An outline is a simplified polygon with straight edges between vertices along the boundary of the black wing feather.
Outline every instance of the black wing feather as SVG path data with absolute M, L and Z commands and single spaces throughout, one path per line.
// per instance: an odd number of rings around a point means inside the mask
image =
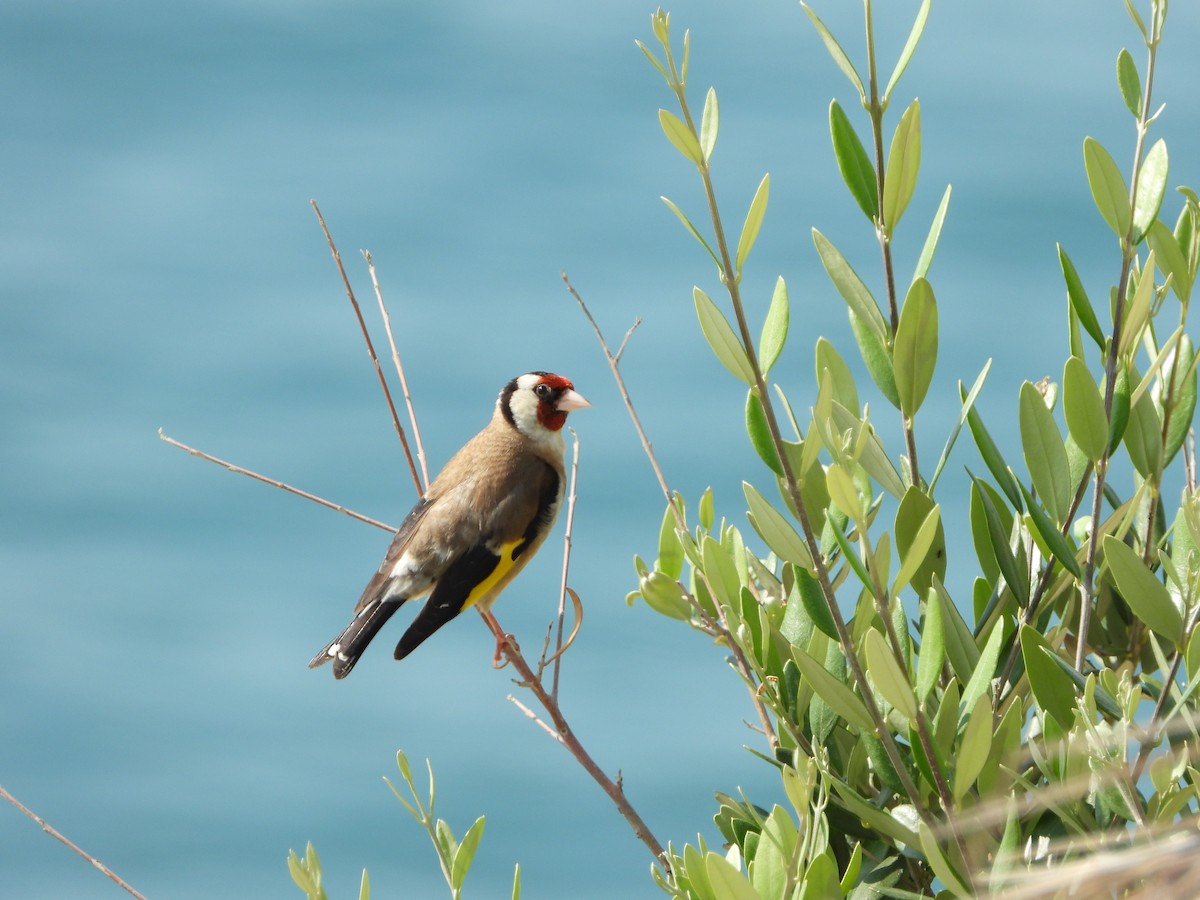
M 453 562 L 442 576 L 421 610 L 396 646 L 394 656 L 398 660 L 403 659 L 437 630 L 457 616 L 463 609 L 472 591 L 495 570 L 500 561 L 499 555 L 482 545 L 477 545 Z

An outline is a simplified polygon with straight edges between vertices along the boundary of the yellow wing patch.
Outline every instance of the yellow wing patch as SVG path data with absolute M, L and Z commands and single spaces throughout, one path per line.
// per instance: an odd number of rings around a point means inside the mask
M 465 609 L 487 598 L 489 593 L 498 587 L 502 587 L 510 578 L 514 576 L 518 561 L 524 562 L 527 558 L 524 554 L 514 560 L 514 552 L 518 546 L 526 542 L 523 537 L 504 544 L 500 547 L 499 560 L 497 564 L 490 574 L 472 589 L 461 608 Z

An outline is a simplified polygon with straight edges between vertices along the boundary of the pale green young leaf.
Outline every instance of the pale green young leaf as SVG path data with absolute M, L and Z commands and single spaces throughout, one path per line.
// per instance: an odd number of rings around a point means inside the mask
M 1064 413 L 1069 433 L 1081 450 L 1092 462 L 1096 462 L 1107 450 L 1109 425 L 1103 399 L 1091 374 L 1083 360 L 1076 356 L 1070 356 L 1065 364 L 1063 379 L 1063 401 Z
M 801 5 L 820 36 L 832 58 L 839 68 L 846 76 L 857 91 L 862 103 L 866 105 L 866 95 L 862 81 L 849 58 L 833 35 L 817 15 L 806 3 L 801 0 Z
M 815 691 L 830 707 L 837 714 L 849 724 L 865 732 L 873 732 L 873 722 L 862 700 L 844 683 L 828 672 L 824 665 L 799 647 L 792 647 L 793 657 L 802 674 L 809 682 Z
M 816 344 L 815 354 L 816 376 L 819 384 L 821 380 L 823 372 L 828 371 L 832 386 L 833 398 L 849 410 L 857 412 L 860 408 L 858 394 L 850 368 L 831 343 L 825 337 L 819 337 Z
M 719 129 L 719 108 L 715 88 L 710 87 L 706 96 L 701 123 L 700 146 L 703 158 L 706 162 L 710 160 L 716 143 Z
M 834 426 L 841 433 L 850 432 L 855 455 L 862 469 L 881 487 L 898 499 L 905 495 L 906 486 L 884 448 L 875 429 L 834 399 L 830 405 L 830 412 Z
M 901 564 L 891 591 L 895 597 L 909 583 L 924 564 L 940 533 L 942 537 L 941 545 L 942 573 L 944 575 L 944 535 L 938 506 L 934 505 L 913 537 L 910 545 L 901 552 Z M 927 582 L 933 573 L 928 574 L 926 580 Z
M 520 900 L 521 896 L 521 872 L 519 863 L 515 865 L 512 893 L 511 896 L 511 900 Z
M 359 900 L 370 900 L 370 884 L 367 870 L 364 867 L 360 881 Z
M 716 599 L 727 609 L 736 609 L 740 604 L 740 595 L 741 587 L 736 566 L 728 550 L 709 535 L 705 535 L 702 542 L 702 553 L 703 567 L 708 583 L 716 595 Z
M 1166 144 L 1162 138 L 1152 145 L 1142 162 L 1137 179 L 1137 194 L 1133 211 L 1134 242 L 1140 242 L 1152 224 L 1157 218 L 1165 192 L 1169 171 L 1169 162 Z
M 840 173 L 851 194 L 867 218 L 874 222 L 878 215 L 878 188 L 874 166 L 847 116 L 837 101 L 832 100 L 829 109 L 829 125 L 835 159 Z
M 893 136 L 887 161 L 883 197 L 882 221 L 888 233 L 893 234 L 914 192 L 918 177 L 921 153 L 920 105 L 918 100 L 914 100 L 902 115 Z
M 902 412 L 910 418 L 916 414 L 924 399 L 932 379 L 938 352 L 938 311 L 933 291 L 928 281 L 922 278 L 913 282 L 905 298 L 896 332 L 893 353 L 893 369 Z
M 832 501 L 845 514 L 853 519 L 857 520 L 861 513 L 860 497 L 852 477 L 841 464 L 833 463 L 826 470 L 826 484 Z
M 1136 552 L 1113 535 L 1104 535 L 1103 542 L 1105 564 L 1112 575 L 1122 596 L 1137 616 L 1150 628 L 1169 641 L 1178 644 L 1183 636 L 1183 619 L 1168 590 L 1150 571 Z
M 724 857 L 710 851 L 704 856 L 704 868 L 717 900 L 762 900 L 742 872 Z
M 1020 431 L 1025 460 L 1035 488 L 1055 522 L 1060 525 L 1065 522 L 1071 499 L 1072 487 L 1065 445 L 1041 393 L 1032 383 L 1025 381 L 1020 390 L 1019 417 Z
M 1133 3 L 1132 0 L 1124 0 L 1124 4 L 1127 12 L 1142 35 L 1144 39 L 1148 39 L 1148 33 L 1145 24 Z
M 1142 334 L 1149 320 L 1155 293 L 1154 275 L 1156 256 L 1152 250 L 1148 255 L 1137 282 L 1136 288 L 1131 299 L 1127 301 L 1118 350 L 1120 356 L 1125 357 L 1135 351 L 1142 338 Z
M 743 490 L 755 530 L 773 553 L 781 559 L 808 570 L 813 569 L 813 560 L 803 539 L 785 517 L 780 513 L 748 482 L 743 482 Z
M 897 595 L 903 586 L 900 582 L 906 568 L 911 565 L 913 569 L 904 583 L 911 583 L 920 597 L 926 595 L 935 578 L 943 579 L 946 569 L 946 545 L 944 528 L 939 515 L 933 525 L 931 533 L 925 534 L 925 528 L 938 506 L 929 496 L 917 487 L 910 486 L 904 492 L 895 515 L 894 528 L 897 550 L 901 560 L 901 567 L 893 593 Z
M 461 891 L 467 873 L 483 835 L 485 824 L 485 818 L 481 815 L 467 831 L 452 858 L 450 883 L 454 891 Z
M 930 12 L 931 0 L 923 0 L 911 30 L 882 96 L 881 102 L 886 108 L 892 92 L 910 61 L 922 36 Z
M 947 212 L 953 186 L 947 185 L 932 222 L 913 274 L 913 281 L 927 277 L 936 249 Z
M 899 410 L 900 405 L 891 356 L 884 337 L 851 309 L 848 313 L 852 331 L 871 379 L 887 401 Z
M 1084 162 L 1090 189 L 1095 203 L 1103 218 L 1120 240 L 1124 240 L 1130 230 L 1132 213 L 1129 202 L 1128 189 L 1118 166 L 1104 147 L 1094 139 L 1089 137 L 1084 140 Z
M 1058 248 L 1059 258 L 1067 288 L 1069 302 L 1084 329 L 1103 352 L 1106 346 L 1106 338 L 1100 326 L 1094 310 L 1075 268 L 1067 253 L 1060 244 Z
M 1118 84 L 1122 98 L 1131 114 L 1136 118 L 1140 115 L 1141 97 L 1141 87 L 1140 78 L 1134 60 L 1127 49 L 1122 48 L 1117 57 L 1116 70 Z
M 814 228 L 812 233 L 815 246 L 823 266 L 834 285 L 849 307 L 875 334 L 881 341 L 886 342 L 889 336 L 886 322 L 873 296 L 842 254 L 821 232 Z
M 704 160 L 699 143 L 695 135 L 682 120 L 667 110 L 659 109 L 659 116 L 660 124 L 665 135 L 676 149 L 690 161 L 698 167 L 703 165 Z
M 763 327 L 759 345 L 759 354 L 760 366 L 764 376 L 768 374 L 778 359 L 784 348 L 789 328 L 790 313 L 787 289 L 784 277 L 778 276 Z
M 769 196 L 770 178 L 769 173 L 763 176 L 752 199 L 740 236 L 736 254 L 735 269 L 736 273 L 740 277 L 744 263 L 758 236 L 766 212 Z
M 702 289 L 695 287 L 694 292 L 695 307 L 703 334 L 720 362 L 736 377 L 748 385 L 754 385 L 754 374 L 744 348 L 736 336 L 724 315 Z
M 689 232 L 701 245 L 706 251 L 719 270 L 721 270 L 721 262 L 711 247 L 708 243 L 678 206 L 665 196 L 659 197 L 675 215 Z
M 884 636 L 876 628 L 871 628 L 866 633 L 863 646 L 867 670 L 874 684 L 875 688 L 894 708 L 911 721 L 916 719 L 917 705 L 908 674 L 901 669 Z
M 659 72 L 666 81 L 668 86 L 672 85 L 671 77 L 664 66 L 650 49 L 640 40 L 636 40 L 635 43 L 648 60 Z

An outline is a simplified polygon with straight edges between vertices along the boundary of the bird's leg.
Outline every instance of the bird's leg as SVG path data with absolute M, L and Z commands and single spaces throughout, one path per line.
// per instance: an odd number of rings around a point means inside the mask
M 507 665 L 507 661 L 502 661 L 503 654 L 510 648 L 516 652 L 520 652 L 514 635 L 507 634 L 490 610 L 479 609 L 480 614 L 496 639 L 496 645 L 493 663 L 494 668 L 500 669 Z

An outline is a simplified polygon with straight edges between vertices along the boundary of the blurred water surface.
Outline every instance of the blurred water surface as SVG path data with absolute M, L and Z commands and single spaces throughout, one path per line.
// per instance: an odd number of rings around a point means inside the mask
M 574 728 L 664 841 L 719 840 L 711 824 L 714 789 L 775 801 L 777 779 L 740 746 L 761 746 L 741 722 L 752 713 L 716 647 L 622 599 L 633 586 L 631 555 L 653 556 L 662 500 L 592 334 L 558 279 L 565 268 L 614 342 L 640 317 L 623 369 L 669 479 L 693 501 L 712 484 L 720 513 L 742 525 L 741 479 L 768 480 L 739 431 L 743 394 L 705 348 L 690 310 L 694 282 L 718 296 L 711 265 L 657 199 L 665 193 L 700 220 L 703 209 L 695 174 L 661 136 L 655 111 L 672 99 L 632 42 L 649 36 L 650 6 L 636 3 L 193 2 L 11 0 L 0 15 L 0 376 L 1 784 L 151 897 L 292 897 L 285 852 L 315 842 L 332 896 L 352 896 L 365 864 L 378 897 L 443 895 L 433 851 L 379 778 L 395 775 L 394 750 L 435 762 L 440 812 L 460 833 L 481 813 L 489 825 L 468 884 L 473 896 L 504 897 L 520 861 L 526 898 L 653 896 L 647 853 L 575 762 L 506 701 L 511 679 L 491 669 L 492 640 L 471 614 L 398 666 L 389 659 L 390 630 L 345 683 L 303 666 L 343 622 L 388 542 L 386 534 L 188 457 L 156 440 L 157 430 L 389 522 L 401 520 L 413 489 L 309 199 L 319 200 L 362 300 L 373 302 L 359 248 L 374 252 L 435 468 L 485 421 L 501 383 L 531 368 L 567 373 L 595 407 L 571 418 L 583 445 L 572 582 L 588 606 L 584 632 L 567 658 L 561 697 Z M 921 97 L 924 134 L 922 177 L 896 246 L 900 276 L 909 272 L 946 183 L 955 191 L 932 277 L 940 301 L 942 356 L 920 427 L 922 457 L 932 466 L 957 411 L 956 385 L 996 357 L 981 409 L 1011 418 L 1020 381 L 1059 374 L 1066 317 L 1054 243 L 1064 241 L 1096 298 L 1116 275 L 1117 253 L 1087 194 L 1080 149 L 1084 135 L 1096 135 L 1126 167 L 1134 134 L 1115 87 L 1113 59 L 1137 37 L 1118 1 L 1055 4 L 938 4 L 895 102 Z M 791 343 L 774 375 L 802 409 L 812 392 L 811 345 L 823 333 L 854 359 L 844 308 L 819 270 L 808 231 L 819 226 L 878 288 L 873 235 L 836 177 L 824 121 L 831 96 L 853 113 L 856 99 L 795 3 L 686 0 L 672 7 L 676 36 L 692 28 L 692 102 L 714 83 L 722 98 L 717 190 L 735 228 L 763 171 L 772 173 L 771 207 L 743 286 L 761 317 L 777 273 L 787 276 L 793 304 Z M 1200 184 L 1200 17 L 1190 4 L 1173 5 L 1156 84 L 1175 183 Z M 7 806 L 0 810 L 0 893 L 13 897 L 118 896 L 120 891 Z M 535 649 L 552 612 L 560 564 L 556 537 L 496 609 L 505 625 Z M 877 10 L 884 71 L 904 41 L 916 3 Z M 862 57 L 858 4 L 816 4 L 856 58 Z M 962 466 L 977 459 L 964 441 L 939 492 L 951 513 L 964 503 Z M 973 562 L 962 539 L 951 547 L 950 590 L 966 598 Z M 896 423 L 863 376 L 861 386 L 885 432 Z M 995 436 L 1019 459 L 1013 435 Z

